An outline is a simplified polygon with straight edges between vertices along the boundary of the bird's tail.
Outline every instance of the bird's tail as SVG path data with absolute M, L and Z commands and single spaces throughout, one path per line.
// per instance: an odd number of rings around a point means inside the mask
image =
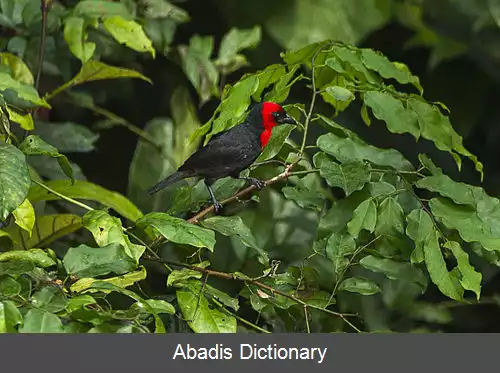
M 191 172 L 181 171 L 177 171 L 172 174 L 155 185 L 149 189 L 148 188 L 148 193 L 151 195 L 168 186 L 169 185 L 186 178 L 191 176 Z

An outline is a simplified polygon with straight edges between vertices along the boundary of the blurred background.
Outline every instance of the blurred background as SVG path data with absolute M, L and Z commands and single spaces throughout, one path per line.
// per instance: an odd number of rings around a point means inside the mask
M 57 132 L 48 125 L 40 127 L 45 139 L 67 153 L 71 161 L 79 166 L 78 176 L 129 196 L 141 208 L 149 210 L 162 207 L 160 202 L 155 206 L 141 196 L 147 184 L 155 180 L 137 181 L 137 171 L 131 165 L 141 148 L 137 131 L 146 129 L 151 136 L 170 136 L 171 148 L 164 150 L 175 159 L 160 171 L 144 170 L 150 173 L 166 173 L 177 166 L 188 154 L 179 151 L 181 140 L 174 135 L 187 137 L 194 127 L 208 120 L 219 103 L 220 90 L 227 83 L 236 82 L 242 75 L 281 61 L 280 52 L 327 39 L 337 40 L 379 50 L 391 60 L 406 63 L 413 73 L 420 77 L 426 100 L 443 102 L 451 110 L 451 121 L 458 133 L 464 137 L 465 147 L 477 156 L 485 167 L 484 187 L 491 196 L 500 196 L 500 166 L 499 157 L 500 127 L 500 0 L 176 0 L 166 1 L 121 1 L 141 15 L 146 31 L 158 52 L 155 59 L 146 54 L 139 54 L 109 41 L 108 37 L 90 29 L 88 37 L 102 47 L 100 58 L 107 63 L 136 69 L 152 79 L 154 85 L 138 80 L 118 80 L 92 84 L 71 97 L 56 98 L 52 111 L 40 111 L 40 120 L 50 123 L 63 123 L 79 136 L 68 138 L 60 125 Z M 350 108 L 336 119 L 371 144 L 398 149 L 415 164 L 417 153 L 426 153 L 454 179 L 480 186 L 480 181 L 470 162 L 465 162 L 460 173 L 450 156 L 422 140 L 416 143 L 413 137 L 390 134 L 383 125 L 365 126 L 359 115 L 359 106 Z M 232 28 L 254 30 L 251 42 L 238 58 L 230 62 L 236 66 L 217 65 L 220 78 L 213 90 L 192 84 L 185 54 L 195 51 L 198 35 L 214 45 L 197 51 L 207 59 L 215 59 L 222 39 Z M 453 321 L 439 326 L 438 330 L 453 331 L 500 332 L 498 301 L 495 294 L 500 285 L 498 266 L 480 267 L 485 281 L 482 305 L 452 307 Z M 78 1 L 54 1 L 50 13 L 46 60 L 40 90 L 46 93 L 78 72 L 79 62 L 73 58 L 60 35 L 51 32 L 51 21 L 63 7 L 74 7 Z M 23 44 L 11 29 L 2 29 L 2 48 L 22 55 L 33 69 L 36 64 L 36 36 Z M 287 102 L 309 104 L 311 92 L 305 87 L 291 92 Z M 58 169 L 45 163 L 36 168 L 43 177 L 57 178 Z M 171 132 L 154 132 L 155 123 L 170 122 Z M 426 296 L 431 302 L 444 300 L 430 290 Z M 151 169 L 158 167 L 153 156 L 149 160 Z M 313 128 L 310 144 L 319 133 Z M 184 134 L 174 129 L 186 125 Z M 77 104 L 68 106 L 68 99 Z M 317 110 L 332 110 L 320 106 Z M 383 314 L 379 322 L 383 329 Z M 418 322 L 411 326 L 418 329 Z

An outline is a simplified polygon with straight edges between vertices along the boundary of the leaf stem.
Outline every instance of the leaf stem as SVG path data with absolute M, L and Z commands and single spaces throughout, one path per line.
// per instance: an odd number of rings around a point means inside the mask
M 45 54 L 46 40 L 46 33 L 47 17 L 49 4 L 52 0 L 40 0 L 41 16 L 42 16 L 41 23 L 41 38 L 39 48 L 38 62 L 36 75 L 35 82 L 35 87 L 38 91 L 40 79 L 43 67 L 43 63 Z
M 36 184 L 45 189 L 51 193 L 57 196 L 66 201 L 83 208 L 89 211 L 95 210 L 91 207 L 85 204 L 74 199 L 64 195 L 56 191 L 42 183 L 36 180 L 32 180 L 32 182 Z
M 235 313 L 229 310 L 225 307 L 219 301 L 213 297 L 211 299 L 213 303 L 215 303 L 220 309 L 234 317 L 238 320 L 256 330 L 266 334 L 272 334 L 271 332 L 241 317 Z

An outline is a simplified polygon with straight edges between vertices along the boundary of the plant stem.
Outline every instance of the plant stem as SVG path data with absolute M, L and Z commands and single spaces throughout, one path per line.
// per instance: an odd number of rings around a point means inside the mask
M 233 312 L 229 310 L 221 304 L 218 300 L 213 297 L 211 298 L 212 302 L 216 304 L 221 310 L 229 314 L 234 317 L 238 320 L 247 325 L 260 332 L 268 334 L 272 334 L 271 332 L 265 329 L 264 329 L 257 325 L 241 317 Z
M 320 170 L 318 169 L 310 169 L 312 170 L 308 170 L 292 172 L 288 175 L 290 176 L 303 175 L 313 173 L 320 172 Z
M 39 83 L 43 67 L 43 63 L 44 59 L 46 42 L 46 34 L 47 16 L 49 4 L 52 0 L 40 0 L 40 5 L 42 18 L 41 23 L 41 38 L 39 48 L 38 62 L 36 75 L 35 82 L 35 87 L 38 91 Z
M 199 267 L 183 263 L 167 260 L 152 258 L 150 257 L 146 259 L 190 269 L 199 272 L 208 276 L 212 276 L 235 281 L 240 281 L 248 284 L 252 284 L 260 288 L 268 291 L 272 294 L 278 294 L 304 306 L 315 309 L 333 315 L 342 319 L 343 321 L 357 332 L 362 332 L 345 317 L 350 316 L 358 316 L 354 314 L 345 314 L 337 312 L 318 306 L 308 303 L 293 295 L 274 288 L 257 280 L 231 273 L 217 271 Z
M 45 189 L 51 193 L 57 196 L 66 201 L 76 205 L 85 209 L 89 211 L 94 211 L 94 209 L 93 208 L 89 206 L 70 197 L 64 195 L 56 191 L 42 183 L 36 180 L 32 180 L 32 182 L 36 184 Z

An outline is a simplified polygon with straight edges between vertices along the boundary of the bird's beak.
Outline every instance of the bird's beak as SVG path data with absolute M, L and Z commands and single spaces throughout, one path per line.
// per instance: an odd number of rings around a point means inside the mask
M 282 124 L 297 124 L 294 118 L 292 117 L 287 113 L 286 113 L 284 117 L 281 121 Z

